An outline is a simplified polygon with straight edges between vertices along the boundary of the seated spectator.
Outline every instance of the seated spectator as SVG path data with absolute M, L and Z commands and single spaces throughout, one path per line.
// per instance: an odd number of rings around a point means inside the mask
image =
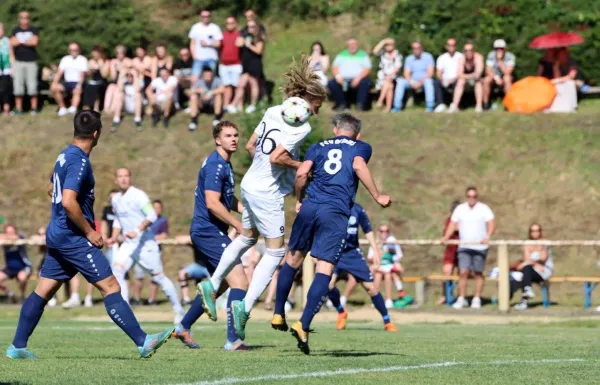
M 136 57 L 132 59 L 132 65 L 138 72 L 141 77 L 143 84 L 143 89 L 146 90 L 152 81 L 152 58 L 147 55 L 147 52 L 145 47 L 140 46 L 136 48 Z
M 320 41 L 315 41 L 311 46 L 311 54 L 309 58 L 310 65 L 313 70 L 321 79 L 321 83 L 324 87 L 327 85 L 328 81 L 326 73 L 329 68 L 330 62 L 329 55 L 327 55 L 323 46 Z
M 468 87 L 474 89 L 476 105 L 475 112 L 482 112 L 483 94 L 482 76 L 484 69 L 484 63 L 483 56 L 479 53 L 475 51 L 475 47 L 473 43 L 468 43 L 464 45 L 464 56 L 459 60 L 458 76 L 453 97 L 453 101 L 448 111 L 450 113 L 458 112 L 461 99 L 465 89 Z
M 515 270 L 523 273 L 521 284 L 522 294 L 521 302 L 513 307 L 517 310 L 524 310 L 528 308 L 528 300 L 534 297 L 532 287 L 532 283 L 541 283 L 550 279 L 553 273 L 554 266 L 551 251 L 548 246 L 542 245 L 525 245 L 523 249 L 523 258 Z M 529 240 L 538 241 L 544 240 L 541 225 L 534 223 L 529 227 Z
M 191 90 L 190 101 L 190 109 L 191 121 L 188 127 L 190 131 L 196 130 L 198 117 L 199 113 L 214 113 L 214 119 L 212 123 L 213 127 L 219 123 L 223 115 L 223 96 L 225 88 L 220 78 L 215 76 L 210 67 L 205 67 L 200 78 L 193 86 Z
M 257 104 L 260 92 L 260 83 L 263 78 L 263 67 L 262 56 L 265 44 L 264 37 L 260 30 L 256 21 L 250 21 L 247 27 L 247 32 L 242 31 L 237 39 L 236 43 L 241 49 L 242 74 L 232 104 L 233 108 L 232 113 L 243 109 L 246 87 L 250 87 L 250 104 L 245 110 L 246 113 L 253 113 L 256 109 Z
M 120 124 L 123 113 L 134 115 L 134 122 L 137 131 L 142 131 L 142 120 L 143 98 L 142 92 L 143 86 L 142 79 L 138 72 L 133 69 L 125 70 L 124 68 L 121 73 L 111 110 L 108 111 L 113 114 L 113 120 L 111 132 L 115 132 Z
M 0 107 L 2 110 L 3 115 L 8 116 L 10 112 L 10 105 L 12 93 L 12 69 L 14 66 L 14 55 L 13 48 L 8 37 L 5 34 L 4 28 L 2 23 L 0 23 Z
M 380 41 L 373 49 L 373 54 L 380 57 L 379 69 L 377 73 L 377 81 L 376 88 L 380 93 L 378 101 L 376 102 L 377 107 L 382 108 L 385 101 L 385 111 L 387 112 L 391 111 L 394 94 L 394 86 L 399 72 L 402 66 L 402 62 L 403 58 L 399 51 L 395 49 L 395 41 L 391 38 L 387 38 Z
M 515 56 L 510 52 L 506 51 L 506 42 L 502 39 L 498 39 L 494 41 L 493 46 L 494 50 L 488 53 L 486 60 L 485 76 L 483 82 L 483 103 L 486 109 L 489 107 L 490 98 L 493 88 L 498 87 L 502 87 L 505 94 L 509 91 L 513 81 L 513 74 L 515 66 Z
M 84 86 L 83 99 L 83 106 L 100 112 L 100 100 L 102 100 L 107 86 L 107 81 L 110 71 L 110 61 L 106 60 L 104 50 L 101 46 L 96 45 L 92 50 L 90 60 L 88 60 L 88 76 Z
M 109 83 L 106 90 L 104 102 L 104 112 L 113 111 L 115 106 L 112 106 L 113 99 L 118 89 L 118 83 L 120 78 L 120 74 L 132 67 L 132 60 L 127 57 L 127 51 L 124 45 L 116 45 L 115 51 L 116 57 L 110 60 Z
M 71 42 L 68 49 L 69 54 L 61 59 L 57 72 L 54 77 L 53 82 L 50 88 L 54 98 L 59 106 L 58 116 L 62 117 L 68 114 L 75 114 L 79 106 L 81 99 L 83 83 L 88 69 L 88 62 L 86 58 L 80 54 L 80 48 L 78 43 Z M 65 102 L 65 96 L 71 96 L 71 105 L 67 110 Z
M 162 112 L 163 120 L 164 129 L 169 127 L 169 122 L 174 105 L 174 96 L 177 86 L 177 78 L 171 75 L 170 71 L 164 67 L 159 73 L 159 77 L 153 80 L 150 85 L 146 90 L 146 94 L 150 106 L 152 110 L 152 126 L 157 127 Z
M 219 59 L 218 51 L 220 48 L 223 37 L 222 32 L 219 26 L 211 22 L 211 11 L 204 9 L 200 11 L 200 22 L 193 25 L 188 35 L 190 39 L 190 50 L 194 59 L 193 72 L 196 81 L 201 74 L 203 68 L 207 66 L 216 72 L 218 57 Z
M 173 70 L 173 57 L 168 54 L 167 48 L 165 43 L 158 43 L 155 48 L 155 55 L 152 59 L 152 63 L 151 68 L 152 72 L 151 76 L 153 80 L 156 78 L 161 69 L 165 68 L 172 72 Z
M 372 86 L 372 82 L 369 78 L 370 71 L 372 66 L 369 56 L 365 51 L 358 48 L 358 42 L 354 37 L 347 40 L 347 49 L 339 53 L 333 61 L 332 68 L 333 79 L 329 79 L 328 86 L 335 104 L 335 110 L 340 111 L 348 109 L 349 105 L 346 93 L 349 89 L 356 91 L 356 107 L 360 110 L 365 110 L 368 108 L 369 96 L 369 91 Z
M 219 74 L 225 88 L 224 93 L 224 98 L 223 103 L 227 111 L 235 112 L 235 108 L 232 104 L 234 93 L 240 82 L 240 78 L 243 71 L 240 46 L 238 46 L 238 39 L 240 35 L 240 31 L 238 31 L 236 18 L 231 16 L 226 19 L 226 28 L 223 34 L 219 70 Z
M 438 81 L 436 83 L 436 98 L 438 103 L 439 103 L 434 112 L 441 112 L 445 111 L 447 100 L 449 95 L 452 95 L 458 79 L 458 73 L 459 63 L 463 55 L 461 52 L 457 51 L 457 42 L 455 38 L 449 38 L 447 41 L 445 47 L 447 51 L 438 57 L 436 63 L 436 73 Z
M 179 55 L 173 66 L 174 71 L 174 75 L 178 80 L 177 101 L 182 107 L 187 102 L 188 98 L 185 91 L 190 89 L 193 83 L 193 78 L 192 74 L 193 62 L 189 48 L 185 47 L 179 50 Z
M 458 245 L 448 244 L 445 248 L 443 258 L 443 275 L 450 277 L 458 265 L 457 250 L 458 252 Z M 451 216 L 456 208 L 460 203 L 458 200 L 452 201 L 451 207 L 450 214 L 445 221 L 444 229 L 441 235 L 445 234 L 451 221 Z M 446 282 L 442 282 L 442 294 L 437 303 L 438 305 L 442 305 L 446 303 Z M 457 230 L 448 238 L 451 240 L 459 240 L 459 234 Z
M 394 303 L 392 299 L 392 283 L 394 283 L 397 291 L 398 299 L 403 301 L 405 294 L 401 277 L 405 271 L 399 261 L 404 257 L 400 247 L 396 242 L 396 238 L 391 234 L 389 225 L 379 225 L 377 237 L 377 243 L 381 245 L 381 264 L 374 267 L 374 280 L 375 288 L 380 291 L 382 281 L 384 282 L 385 302 L 386 308 L 390 308 L 394 307 Z M 370 247 L 368 253 L 368 259 L 371 260 L 376 252 Z
M 20 301 L 24 302 L 27 283 L 31 272 L 31 263 L 28 257 L 26 244 L 19 246 L 3 246 L 6 261 L 6 265 L 4 269 L 0 271 L 0 290 L 6 292 L 10 300 L 16 303 L 14 295 L 3 283 L 8 279 L 17 279 L 19 283 L 19 287 L 21 292 Z M 15 241 L 21 239 L 25 239 L 23 235 L 18 233 L 15 225 L 5 225 L 4 234 L 0 234 L 0 240 L 6 240 Z
M 577 90 L 575 80 L 578 74 L 578 69 L 575 61 L 570 58 L 567 47 L 548 49 L 546 53 L 540 60 L 538 67 L 538 76 L 542 76 L 551 80 L 556 86 L 557 94 L 552 105 L 546 112 L 575 112 L 577 105 Z
M 414 41 L 411 46 L 413 53 L 406 58 L 404 66 L 404 78 L 398 78 L 394 97 L 393 108 L 394 111 L 399 111 L 403 108 L 404 98 L 406 90 L 411 89 L 414 91 L 423 90 L 425 94 L 426 107 L 427 111 L 433 111 L 435 104 L 435 92 L 433 79 L 435 63 L 432 55 L 428 52 L 424 52 L 422 43 L 418 41 Z

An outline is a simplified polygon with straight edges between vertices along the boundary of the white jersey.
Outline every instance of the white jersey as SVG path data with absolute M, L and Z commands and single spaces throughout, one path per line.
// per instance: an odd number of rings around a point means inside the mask
M 112 205 L 115 216 L 113 227 L 122 229 L 123 234 L 135 230 L 143 221 L 149 217 L 148 210 L 154 211 L 150 200 L 146 193 L 135 187 L 131 186 L 124 194 L 120 192 L 113 195 L 112 201 Z M 137 237 L 132 239 L 126 238 L 125 243 L 134 243 L 145 242 L 149 240 L 154 240 L 154 236 L 149 227 Z
M 258 137 L 255 154 L 250 168 L 245 175 L 241 183 L 241 189 L 249 194 L 268 199 L 279 199 L 293 191 L 295 178 L 295 170 L 270 163 L 270 154 L 281 144 L 291 155 L 293 159 L 298 160 L 300 146 L 311 131 L 310 125 L 306 123 L 299 127 L 293 127 L 285 123 L 281 115 L 281 105 L 268 108 L 262 120 L 255 130 Z

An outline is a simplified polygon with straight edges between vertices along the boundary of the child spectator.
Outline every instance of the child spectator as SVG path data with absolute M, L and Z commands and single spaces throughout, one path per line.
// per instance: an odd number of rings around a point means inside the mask
M 374 277 L 375 287 L 380 290 L 382 279 L 384 283 L 385 298 L 386 308 L 392 308 L 394 305 L 392 298 L 392 281 L 396 288 L 399 299 L 403 301 L 405 294 L 401 277 L 405 271 L 399 261 L 404 257 L 400 247 L 396 242 L 396 238 L 392 235 L 388 225 L 379 225 L 377 238 L 378 242 L 381 246 L 381 262 L 380 266 L 374 266 Z M 368 253 L 368 259 L 371 260 L 376 252 L 370 247 Z
M 444 275 L 450 277 L 458 264 L 457 255 L 458 245 L 448 244 L 445 249 L 443 256 L 443 271 L 442 269 Z M 443 236 L 445 234 L 451 221 L 451 216 L 456 208 L 460 203 L 458 200 L 454 200 L 451 205 L 450 214 L 445 221 L 444 228 L 442 234 Z M 446 295 L 445 287 L 446 282 L 442 282 L 442 295 L 437 302 L 438 305 L 442 305 L 446 303 Z M 456 230 L 449 239 L 452 240 L 459 240 L 459 234 Z

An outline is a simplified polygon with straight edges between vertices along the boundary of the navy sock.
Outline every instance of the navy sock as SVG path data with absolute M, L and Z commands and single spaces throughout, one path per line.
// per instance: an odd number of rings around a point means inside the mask
M 234 326 L 233 315 L 231 311 L 231 301 L 238 301 L 244 299 L 246 292 L 245 290 L 232 288 L 229 293 L 227 301 L 227 340 L 230 342 L 235 342 L 239 337 L 236 331 Z
M 36 293 L 32 292 L 23 304 L 20 313 L 19 321 L 13 342 L 13 345 L 17 348 L 25 348 L 29 337 L 37 325 L 42 316 L 47 301 Z
M 340 314 L 344 312 L 344 308 L 341 304 L 340 299 L 340 294 L 339 290 L 335 287 L 333 289 L 329 291 L 328 296 L 334 306 Z
M 390 318 L 387 309 L 385 305 L 385 302 L 380 292 L 378 294 L 372 297 L 371 298 L 373 304 L 377 310 L 382 316 L 385 325 L 386 324 L 390 323 Z
M 300 321 L 301 321 L 303 330 L 308 331 L 313 318 L 319 311 L 330 288 L 328 288 L 331 277 L 321 273 L 317 273 L 311 285 L 307 295 L 307 302 L 302 314 Z
M 276 314 L 285 315 L 285 304 L 292 288 L 295 276 L 298 270 L 292 267 L 288 264 L 284 263 L 279 273 L 277 284 L 276 297 L 275 302 L 274 313 Z
M 205 312 L 203 307 L 201 298 L 198 296 L 196 296 L 187 312 L 182 319 L 181 324 L 184 329 L 189 330 L 199 317 Z
M 117 292 L 107 295 L 104 299 L 105 308 L 111 320 L 121 328 L 132 340 L 138 347 L 143 346 L 147 335 L 141 328 L 128 303 L 123 298 L 121 292 Z

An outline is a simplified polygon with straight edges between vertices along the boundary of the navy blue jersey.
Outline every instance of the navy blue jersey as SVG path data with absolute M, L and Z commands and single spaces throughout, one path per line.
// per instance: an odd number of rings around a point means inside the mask
M 345 250 L 350 250 L 359 248 L 359 240 L 358 231 L 360 226 L 365 234 L 370 233 L 372 230 L 371 224 L 368 216 L 366 212 L 362 206 L 355 202 L 351 209 L 351 212 L 348 224 L 346 243 L 346 247 Z
M 26 267 L 30 267 L 31 263 L 28 257 L 27 250 L 27 246 L 23 245 L 19 246 L 14 245 L 12 246 L 4 246 L 4 251 L 6 262 L 6 267 L 11 270 L 16 271 L 20 271 Z M 19 234 L 19 239 L 24 239 L 23 235 Z
M 353 168 L 354 158 L 358 156 L 363 158 L 367 164 L 372 154 L 372 149 L 369 144 L 343 136 L 322 141 L 313 145 L 308 149 L 305 159 L 313 162 L 312 174 L 313 178 L 306 191 L 308 200 L 315 203 L 333 206 L 341 210 L 349 216 L 358 186 L 358 178 Z
M 77 201 L 81 208 L 84 218 L 95 229 L 93 207 L 95 198 L 94 193 L 95 181 L 91 164 L 88 155 L 80 147 L 70 145 L 62 151 L 56 160 L 53 175 L 51 179 L 53 186 L 51 217 L 46 234 L 46 246 L 57 248 L 77 244 L 86 239 L 85 234 L 69 219 L 65 210 L 62 205 L 63 193 L 65 189 L 72 190 L 77 193 Z
M 195 191 L 195 197 L 194 214 L 191 226 L 191 233 L 197 233 L 209 231 L 218 231 L 226 233 L 229 225 L 223 222 L 209 212 L 206 204 L 205 191 L 214 191 L 221 194 L 220 200 L 223 205 L 230 211 L 232 207 L 234 194 L 234 175 L 231 163 L 226 161 L 216 150 L 205 159 L 199 172 L 197 185 Z

